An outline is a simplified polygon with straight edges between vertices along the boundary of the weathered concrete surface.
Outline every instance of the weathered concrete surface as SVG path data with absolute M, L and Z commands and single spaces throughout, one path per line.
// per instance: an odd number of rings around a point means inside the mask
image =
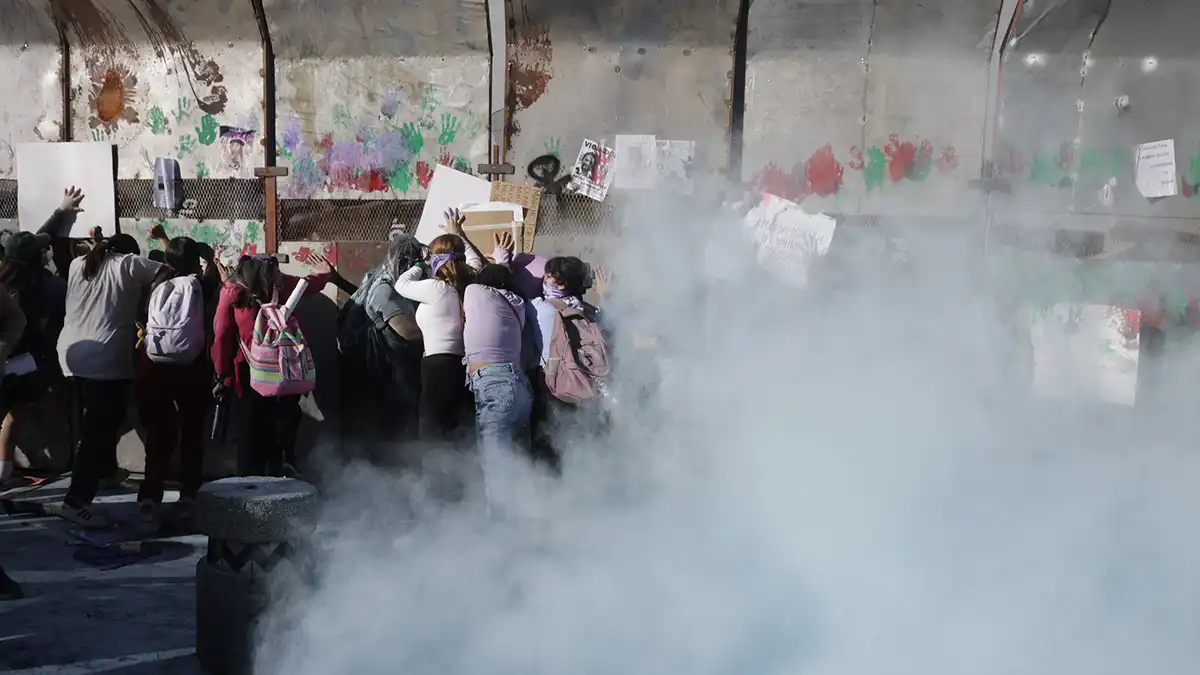
M 280 183 L 282 196 L 289 198 L 421 198 L 439 162 L 470 170 L 488 159 L 490 79 L 486 6 L 483 0 L 448 3 L 428 3 L 415 0 L 267 0 L 264 4 L 276 59 L 276 115 L 281 165 L 290 166 L 291 174 Z
M 108 141 L 118 145 L 118 173 L 121 178 L 151 178 L 154 158 L 165 157 L 179 159 L 183 178 L 250 178 L 263 161 L 262 140 L 263 49 L 252 6 L 248 0 L 202 3 L 185 0 L 134 0 L 128 3 L 111 0 L 52 0 L 58 17 L 62 20 L 69 43 L 72 102 L 72 139 L 80 141 Z
M 613 142 L 616 134 L 653 134 L 664 140 L 696 140 L 695 172 L 725 172 L 728 160 L 728 136 L 732 83 L 734 32 L 739 4 L 737 0 L 642 1 L 626 0 L 597 3 L 568 3 L 555 0 L 520 0 L 514 3 L 515 34 L 510 49 L 508 93 L 509 141 L 508 161 L 518 167 L 514 180 L 529 182 L 525 167 L 535 158 L 547 154 L 559 155 L 569 171 L 585 138 Z
M 989 60 L 1000 0 L 905 0 L 885 3 L 868 0 L 833 2 L 759 0 L 751 5 L 749 20 L 743 175 L 778 194 L 804 200 L 806 207 L 838 212 L 911 216 L 970 216 L 980 211 L 980 195 L 968 189 L 968 181 L 980 175 Z
M 20 143 L 44 140 L 58 141 L 61 131 L 63 104 L 60 76 L 62 65 L 62 55 L 48 0 L 9 0 L 0 19 L 0 91 L 6 92 L 6 102 L 0 109 L 0 178 L 15 178 L 15 146 Z

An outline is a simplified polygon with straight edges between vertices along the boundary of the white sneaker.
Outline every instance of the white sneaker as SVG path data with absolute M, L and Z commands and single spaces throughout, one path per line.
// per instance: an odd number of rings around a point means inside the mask
M 67 504 L 63 503 L 58 515 L 62 518 L 79 526 L 89 529 L 105 529 L 108 525 L 107 520 L 96 514 L 88 506 L 78 507 L 74 507 Z

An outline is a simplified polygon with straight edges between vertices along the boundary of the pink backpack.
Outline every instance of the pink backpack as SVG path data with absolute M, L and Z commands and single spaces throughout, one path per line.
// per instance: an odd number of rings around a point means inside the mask
M 596 310 L 586 304 L 583 309 L 577 309 L 559 300 L 548 300 L 557 310 L 558 316 L 553 329 L 545 380 L 549 392 L 561 401 L 573 404 L 578 404 L 597 399 L 601 394 L 604 381 L 609 375 L 611 370 L 606 342 L 596 321 Z
M 243 348 L 250 370 L 250 387 L 263 397 L 274 397 L 306 394 L 315 390 L 316 372 L 312 354 L 294 315 L 285 317 L 283 306 L 277 303 L 268 303 L 260 306 L 255 322 L 254 332 L 249 349 Z

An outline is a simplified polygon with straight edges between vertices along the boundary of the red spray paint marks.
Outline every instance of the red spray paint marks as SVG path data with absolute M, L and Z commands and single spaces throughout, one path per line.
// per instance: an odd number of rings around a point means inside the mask
M 911 142 L 901 142 L 897 134 L 890 134 L 888 144 L 884 147 L 884 152 L 888 159 L 888 176 L 893 183 L 898 183 L 906 177 L 916 161 L 916 149 Z
M 938 172 L 943 174 L 951 172 L 958 168 L 958 159 L 956 153 L 956 148 L 952 145 L 943 148 L 937 163 Z
M 451 167 L 453 166 L 453 159 L 452 155 L 448 152 L 443 152 L 438 159 L 438 164 Z
M 843 166 L 836 160 L 831 144 L 827 144 L 814 152 L 811 158 L 805 163 L 805 185 L 808 193 L 823 197 L 835 196 L 840 190 L 842 183 L 844 171 Z
M 1002 149 L 995 167 L 1001 172 L 1001 175 L 1014 177 L 1024 174 L 1027 168 L 1027 161 L 1024 155 L 1019 150 L 1011 146 Z
M 792 201 L 801 201 L 805 195 L 805 186 L 803 180 L 797 180 L 793 175 L 782 170 L 776 164 L 770 163 L 754 178 L 754 183 L 761 192 L 768 193 Z
M 849 153 L 851 158 L 848 165 L 851 170 L 859 171 L 863 170 L 865 166 L 865 162 L 862 150 L 858 146 L 854 145 L 850 149 Z
M 1188 199 L 1192 198 L 1200 188 L 1200 182 L 1195 186 L 1191 185 L 1185 180 L 1181 180 L 1182 193 L 1185 198 Z
M 427 189 L 433 176 L 434 170 L 431 166 L 424 161 L 418 161 L 416 168 L 416 175 L 418 182 L 422 188 Z

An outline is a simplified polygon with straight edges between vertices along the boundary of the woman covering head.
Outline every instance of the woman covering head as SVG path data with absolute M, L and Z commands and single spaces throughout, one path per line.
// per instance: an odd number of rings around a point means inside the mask
M 525 302 L 515 290 L 512 271 L 505 265 L 494 264 L 484 267 L 479 273 L 477 283 L 467 288 L 464 303 L 465 322 L 464 341 L 472 390 L 475 398 L 476 423 L 489 507 L 502 512 L 513 508 L 514 480 L 521 473 L 518 449 L 527 445 L 533 393 L 522 359 L 526 318 Z M 512 249 L 512 235 L 497 235 L 497 246 Z
M 422 262 L 425 256 L 425 249 L 412 235 L 400 234 L 391 240 L 387 260 L 364 276 L 361 286 L 356 286 L 336 275 L 331 281 L 352 295 L 339 314 L 339 345 L 341 350 L 343 385 L 341 391 L 343 439 L 362 446 L 367 458 L 381 462 L 388 460 L 396 441 L 415 435 L 420 387 L 421 333 L 416 321 L 417 304 L 397 294 L 393 286 L 401 273 Z
M 11 474 L 18 432 L 25 419 L 28 405 L 42 398 L 50 387 L 60 384 L 62 379 L 57 352 L 57 341 L 63 325 L 65 309 L 66 281 L 47 270 L 45 265 L 49 258 L 51 238 L 47 233 L 7 232 L 0 234 L 0 249 L 3 253 L 3 261 L 0 265 L 0 283 L 13 294 L 27 319 L 24 332 L 14 347 L 13 357 L 32 360 L 36 370 L 5 378 L 0 386 L 0 403 L 6 411 L 0 433 L 0 480 L 6 480 Z
M 212 374 L 207 348 L 212 342 L 211 320 L 221 282 L 216 261 L 209 259 L 206 271 L 202 275 L 201 244 L 188 237 L 177 237 L 167 241 L 162 256 L 171 270 L 170 276 L 153 285 L 146 324 L 147 337 L 139 354 L 136 387 L 140 421 L 145 429 L 145 475 L 138 492 L 139 511 L 144 519 L 154 520 L 163 498 L 164 484 L 176 442 L 180 445 L 181 506 L 189 512 L 202 482 L 204 447 L 204 419 L 211 404 Z M 188 345 L 182 354 L 171 348 L 181 343 L 163 339 L 163 332 L 172 334 L 202 336 L 204 341 Z
M 76 452 L 71 484 L 61 512 L 62 517 L 86 527 L 104 527 L 105 523 L 89 509 L 104 474 L 115 457 L 119 431 L 124 422 L 128 396 L 135 372 L 136 323 L 143 294 L 159 274 L 170 269 L 138 254 L 137 242 L 126 234 L 98 240 L 87 254 L 72 261 L 68 272 L 65 322 L 58 341 L 58 352 L 63 373 L 76 379 L 83 406 L 80 440 Z
M 297 285 L 299 278 L 281 272 L 275 256 L 244 256 L 239 262 L 231 278 L 220 290 L 214 322 L 214 340 L 211 353 L 217 383 L 213 393 L 221 400 L 230 391 L 240 400 L 243 408 L 238 436 L 240 474 L 245 475 L 278 475 L 295 472 L 295 445 L 301 414 L 298 395 L 265 397 L 250 389 L 250 376 L 245 354 L 249 349 L 259 308 L 264 304 L 286 301 Z M 314 267 L 314 274 L 305 277 L 307 284 L 304 295 L 313 295 L 324 289 L 332 274 L 331 266 L 322 257 Z
M 482 267 L 483 256 L 466 237 L 462 227 L 464 220 L 458 211 L 447 212 L 444 228 L 447 232 L 430 242 L 427 276 L 425 264 L 415 264 L 400 274 L 394 286 L 398 294 L 417 303 L 416 320 L 423 336 L 424 352 L 421 367 L 421 397 L 419 407 L 419 429 L 423 439 L 452 440 L 468 417 L 472 398 L 465 384 L 462 299 L 467 287 L 475 278 L 476 270 Z

